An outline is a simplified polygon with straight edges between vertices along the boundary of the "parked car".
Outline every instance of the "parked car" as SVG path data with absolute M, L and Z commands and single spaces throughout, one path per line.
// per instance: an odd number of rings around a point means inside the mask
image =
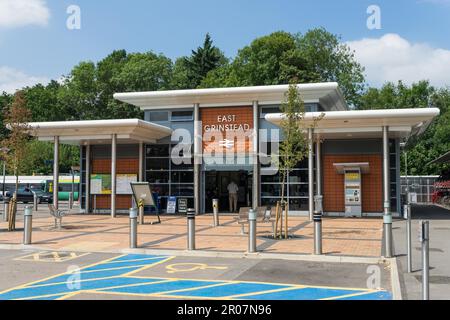
M 17 196 L 17 201 L 19 202 L 28 203 L 32 203 L 34 200 L 34 194 L 35 192 L 38 198 L 38 203 L 53 203 L 53 194 L 42 190 L 40 189 L 32 189 L 25 187 L 23 187 L 18 189 Z M 5 193 L 6 197 L 11 198 L 13 197 L 14 191 L 6 191 Z
M 26 203 L 33 202 L 34 196 L 33 192 L 28 188 L 19 188 L 17 191 L 17 201 L 20 202 Z M 14 193 L 14 191 L 7 191 L 6 194 L 7 197 L 12 198 Z
M 38 203 L 53 203 L 53 195 L 52 193 L 41 190 L 33 190 L 33 192 L 35 192 L 38 197 Z

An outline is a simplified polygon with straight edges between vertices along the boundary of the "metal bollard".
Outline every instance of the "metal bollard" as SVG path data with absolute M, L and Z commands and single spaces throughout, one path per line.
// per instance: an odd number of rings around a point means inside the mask
M 390 214 L 384 214 L 383 217 L 383 228 L 385 240 L 385 258 L 389 258 L 393 257 L 392 238 L 392 215 Z
M 10 205 L 9 198 L 4 198 L 4 207 L 3 220 L 4 222 L 8 222 L 8 216 Z
M 144 206 L 142 205 L 141 204 L 138 208 L 139 212 L 139 224 L 143 225 L 144 223 Z
M 190 207 L 187 211 L 187 221 L 188 241 L 187 246 L 188 250 L 195 250 L 195 209 L 191 208 Z
M 257 213 L 254 209 L 250 209 L 248 215 L 249 229 L 248 236 L 249 234 L 248 241 L 248 251 L 249 253 L 253 253 L 257 252 L 256 243 L 256 223 Z
M 219 199 L 213 199 L 212 201 L 213 211 L 214 227 L 220 226 L 219 225 Z
M 73 192 L 69 192 L 69 209 L 72 209 L 73 208 L 74 196 Z
M 34 211 L 38 211 L 38 197 L 36 193 L 34 191 L 33 194 L 33 203 Z
M 32 207 L 30 206 L 26 206 L 24 212 L 24 229 L 23 244 L 27 245 L 31 244 L 32 236 Z
M 420 221 L 420 239 L 422 243 L 422 300 L 429 300 L 429 221 Z
M 321 255 L 322 253 L 322 216 L 321 212 L 315 210 L 314 213 L 313 217 L 314 225 L 314 254 L 317 255 Z
M 404 216 L 406 219 L 406 228 L 407 240 L 406 238 L 407 244 L 407 272 L 410 273 L 412 272 L 412 240 L 411 219 L 411 214 L 410 205 L 406 204 L 404 206 Z
M 137 248 L 137 209 L 135 208 L 131 208 L 129 209 L 130 225 L 130 248 Z

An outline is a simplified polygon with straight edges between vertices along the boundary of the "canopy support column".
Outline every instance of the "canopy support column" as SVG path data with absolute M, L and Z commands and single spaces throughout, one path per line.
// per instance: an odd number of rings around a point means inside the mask
M 321 161 L 321 143 L 319 139 L 316 142 L 316 194 L 320 196 L 322 195 L 322 180 Z
M 313 152 L 313 130 L 312 128 L 308 128 L 308 174 L 309 202 L 309 220 L 311 221 L 313 220 L 314 202 L 314 173 L 313 169 L 314 165 Z
M 194 207 L 196 214 L 200 213 L 201 207 L 201 174 L 202 152 L 202 138 L 201 136 L 202 132 L 201 128 L 200 111 L 200 107 L 198 103 L 195 103 L 194 106 Z
M 116 213 L 116 173 L 117 151 L 117 134 L 112 134 L 112 138 L 111 157 L 111 217 L 115 219 Z
M 384 236 L 385 242 L 385 257 L 390 258 L 393 256 L 392 249 L 392 215 L 390 211 L 390 183 L 389 152 L 389 144 L 388 133 L 389 129 L 388 126 L 383 126 L 382 130 L 383 132 L 383 180 L 384 188 L 383 186 L 384 197 L 384 201 L 383 206 L 384 210 L 383 221 Z
M 260 204 L 260 174 L 259 151 L 259 108 L 258 101 L 253 101 L 253 174 L 252 197 L 252 207 L 256 209 Z
M 86 183 L 85 188 L 85 211 L 88 215 L 90 212 L 90 169 L 91 165 L 90 161 L 91 157 L 91 147 L 88 143 L 88 145 L 86 145 L 85 166 L 85 179 Z
M 144 173 L 143 175 L 144 170 L 143 166 L 144 160 L 144 144 L 141 140 L 139 143 L 139 168 L 138 177 L 138 181 L 141 182 L 144 180 Z
M 56 209 L 58 209 L 59 204 L 58 200 L 59 182 L 59 136 L 55 136 L 54 139 L 54 153 L 53 174 L 53 204 Z

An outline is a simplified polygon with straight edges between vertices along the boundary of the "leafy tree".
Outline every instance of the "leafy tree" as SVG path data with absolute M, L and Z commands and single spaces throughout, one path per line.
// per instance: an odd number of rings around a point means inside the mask
M 13 102 L 11 103 L 4 116 L 4 120 L 7 125 L 10 132 L 7 138 L 3 140 L 3 146 L 10 150 L 5 155 L 7 165 L 14 174 L 16 178 L 15 188 L 16 192 L 18 188 L 18 177 L 24 170 L 24 160 L 27 155 L 27 149 L 29 137 L 29 128 L 28 123 L 31 118 L 31 114 L 26 105 L 25 95 L 22 91 L 18 91 L 14 96 Z M 15 193 L 13 197 L 9 215 L 9 222 L 8 231 L 13 231 L 15 230 L 17 194 Z
M 209 72 L 227 64 L 227 60 L 223 53 L 214 45 L 210 35 L 207 33 L 202 47 L 198 47 L 196 50 L 192 50 L 191 56 L 178 58 L 175 63 L 173 73 L 172 84 L 172 88 L 177 89 L 197 88 Z
M 222 66 L 211 71 L 201 83 L 201 87 L 217 87 L 263 85 L 287 84 L 294 78 L 300 83 L 335 81 L 339 82 L 344 95 L 350 104 L 355 104 L 359 95 L 364 87 L 363 69 L 355 59 L 353 53 L 348 46 L 340 42 L 340 38 L 328 32 L 322 28 L 311 30 L 304 34 L 292 34 L 281 31 L 255 39 L 250 45 L 241 49 L 231 64 Z
M 442 89 L 438 90 L 431 86 L 428 81 L 421 81 L 408 86 L 399 81 L 397 84 L 387 83 L 380 88 L 370 88 L 359 98 L 360 104 L 356 107 L 359 109 L 379 109 L 402 108 L 420 108 L 433 106 L 440 109 L 440 114 L 424 133 L 418 138 L 410 139 L 407 150 L 408 154 L 408 174 L 417 175 L 439 174 L 443 166 L 435 165 L 428 165 L 428 163 L 442 154 L 450 150 L 450 93 L 449 89 Z M 405 175 L 404 158 L 403 153 L 401 156 L 401 173 Z

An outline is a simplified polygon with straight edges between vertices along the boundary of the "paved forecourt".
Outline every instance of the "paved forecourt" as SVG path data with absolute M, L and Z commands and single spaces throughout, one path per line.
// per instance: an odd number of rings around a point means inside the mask
M 21 300 L 92 299 L 220 299 L 270 300 L 355 299 L 391 299 L 389 275 L 382 265 L 378 265 L 380 272 L 382 289 L 366 289 L 368 265 L 356 264 L 305 262 L 269 259 L 265 260 L 255 259 L 213 258 L 160 255 L 87 253 L 39 251 L 24 251 L 0 250 L 1 264 L 9 271 L 2 274 L 0 300 L 17 299 Z

